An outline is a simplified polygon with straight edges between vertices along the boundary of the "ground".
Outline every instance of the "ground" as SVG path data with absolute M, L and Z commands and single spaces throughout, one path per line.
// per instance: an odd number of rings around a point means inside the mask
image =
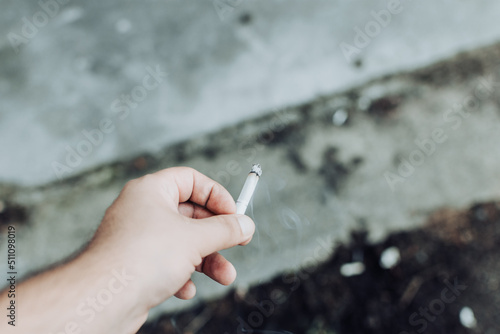
M 336 248 L 332 257 L 316 268 L 304 268 L 277 276 L 267 283 L 245 290 L 233 290 L 222 298 L 198 305 L 190 310 L 166 315 L 141 329 L 140 334 L 189 333 L 304 333 L 312 334 L 397 333 L 454 333 L 458 334 L 477 333 L 493 334 L 500 333 L 500 300 L 499 287 L 500 267 L 498 260 L 500 253 L 500 202 L 479 204 L 465 211 L 445 209 L 435 212 L 423 228 L 392 234 L 382 242 L 373 244 L 366 241 L 366 233 L 354 231 L 350 243 Z M 383 269 L 380 264 L 381 252 L 390 247 L 397 247 L 401 255 L 400 263 L 389 269 Z M 356 259 L 363 262 L 366 269 L 359 275 L 346 277 L 341 274 L 339 267 Z M 473 329 L 464 328 L 459 319 L 459 312 L 464 307 L 471 307 L 477 320 L 477 327 Z M 418 314 L 421 308 L 429 309 L 427 316 Z

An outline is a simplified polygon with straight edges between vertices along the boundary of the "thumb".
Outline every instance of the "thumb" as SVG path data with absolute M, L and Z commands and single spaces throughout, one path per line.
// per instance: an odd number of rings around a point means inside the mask
M 215 252 L 235 246 L 244 242 L 251 238 L 255 230 L 255 225 L 253 221 L 250 217 L 243 215 L 218 215 L 203 219 L 193 219 L 192 221 L 195 226 L 195 237 L 201 256 L 204 257 Z

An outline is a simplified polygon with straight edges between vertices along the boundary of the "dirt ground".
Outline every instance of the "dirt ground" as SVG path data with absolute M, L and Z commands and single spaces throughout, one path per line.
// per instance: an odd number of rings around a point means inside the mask
M 221 299 L 202 304 L 190 310 L 163 316 L 154 323 L 145 325 L 138 333 L 145 334 L 176 333 L 337 333 L 456 333 L 480 333 L 491 334 L 500 333 L 500 265 L 498 259 L 500 255 L 500 202 L 475 205 L 468 210 L 462 211 L 443 209 L 433 213 L 424 228 L 392 234 L 385 241 L 375 244 L 366 243 L 365 232 L 353 232 L 350 244 L 337 246 L 330 260 L 314 268 L 305 268 L 278 276 L 266 284 L 255 286 L 246 291 L 232 291 Z M 383 251 L 392 246 L 399 248 L 401 261 L 390 269 L 381 268 L 380 258 Z M 361 274 L 348 277 L 341 275 L 340 266 L 353 261 L 363 262 L 365 269 Z M 466 328 L 460 323 L 459 314 L 464 306 L 472 309 L 477 322 L 476 328 Z

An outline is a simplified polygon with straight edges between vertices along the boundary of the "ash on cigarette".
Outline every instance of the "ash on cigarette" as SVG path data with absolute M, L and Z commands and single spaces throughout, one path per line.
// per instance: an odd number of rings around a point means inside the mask
M 247 291 L 231 291 L 222 299 L 202 304 L 191 310 L 164 316 L 155 323 L 144 326 L 139 333 L 144 334 L 176 333 L 282 333 L 288 331 L 294 333 L 460 333 L 500 333 L 500 260 L 500 203 L 483 203 L 464 211 L 448 209 L 438 211 L 432 215 L 427 225 L 420 229 L 392 234 L 383 243 L 371 244 L 366 241 L 366 234 L 362 232 L 353 232 L 351 244 L 338 246 L 328 261 L 315 268 L 305 268 L 276 277 L 268 283 L 253 287 Z M 355 271 L 347 272 L 341 268 L 356 261 L 360 262 Z

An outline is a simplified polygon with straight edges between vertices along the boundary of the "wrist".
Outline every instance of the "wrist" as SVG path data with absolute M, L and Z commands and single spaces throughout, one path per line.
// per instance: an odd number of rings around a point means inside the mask
M 84 326 L 99 322 L 104 326 L 109 325 L 114 330 L 121 328 L 123 333 L 135 333 L 146 320 L 149 310 L 146 305 L 142 302 L 139 275 L 131 266 L 105 250 L 100 250 L 90 247 L 67 265 L 74 276 L 79 274 L 80 280 L 85 286 L 85 293 L 77 307 L 76 312 Z M 124 319 L 115 324 L 111 324 L 115 319 Z M 89 329 L 94 327 L 90 325 Z

